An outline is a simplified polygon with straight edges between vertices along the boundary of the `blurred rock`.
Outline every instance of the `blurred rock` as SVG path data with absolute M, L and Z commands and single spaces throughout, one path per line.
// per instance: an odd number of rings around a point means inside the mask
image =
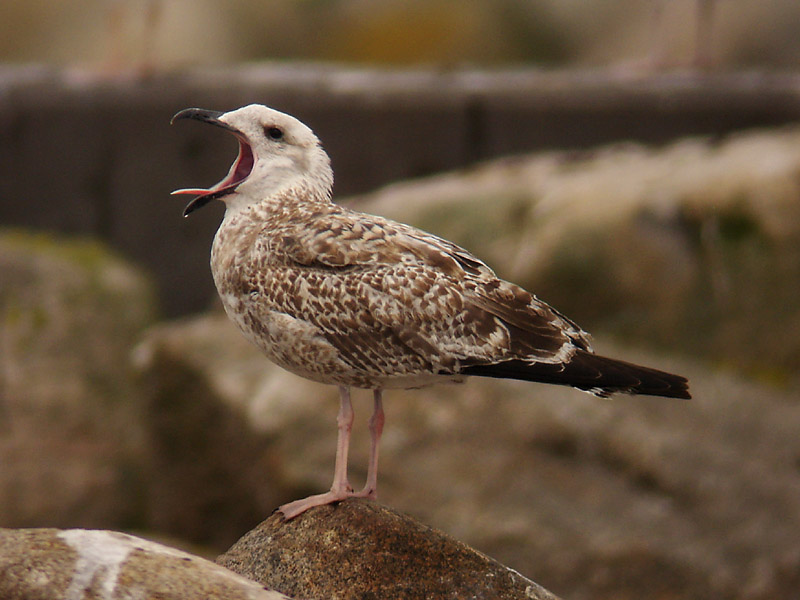
M 800 405 L 789 395 L 730 376 L 708 372 L 702 365 L 616 348 L 600 342 L 599 351 L 689 376 L 694 401 L 623 397 L 606 402 L 570 389 L 516 382 L 471 379 L 467 384 L 387 393 L 380 485 L 381 500 L 475 547 L 566 597 L 760 598 L 785 597 L 796 589 L 800 558 L 800 470 Z M 250 487 L 255 463 L 265 464 L 260 480 L 268 487 L 279 481 L 284 493 L 277 503 L 328 489 L 333 470 L 337 390 L 302 380 L 272 365 L 244 341 L 223 314 L 216 314 L 157 328 L 137 351 L 154 394 L 166 380 L 173 406 L 188 409 L 202 388 L 220 402 L 215 414 L 229 412 L 248 423 L 245 430 L 212 427 L 206 432 L 224 457 L 230 442 L 255 435 L 267 441 L 270 449 L 230 467 L 230 478 L 240 474 Z M 351 479 L 357 488 L 365 474 L 369 441 L 364 421 L 369 414 L 370 394 L 355 392 L 357 420 L 351 451 Z M 191 385 L 180 386 L 146 357 L 170 346 L 170 366 L 186 373 Z M 226 511 L 238 510 L 242 498 L 238 497 Z
M 454 241 L 479 255 L 504 278 L 520 283 L 591 331 L 609 333 L 627 340 L 749 369 L 770 380 L 784 380 L 800 368 L 800 303 L 796 302 L 800 271 L 800 129 L 796 128 L 739 134 L 723 140 L 687 139 L 656 150 L 635 144 L 609 146 L 590 152 L 540 154 L 497 161 L 469 170 L 396 185 L 349 201 L 360 209 L 410 223 Z
M 97 243 L 10 231 L 0 232 L 0 448 L 0 523 L 4 526 L 122 526 L 134 524 L 140 516 L 139 503 L 142 431 L 138 426 L 135 388 L 128 353 L 142 330 L 155 321 L 153 288 L 144 275 Z
M 252 389 L 261 378 L 265 365 L 252 359 L 252 350 L 245 340 L 229 335 L 228 324 L 218 319 L 202 319 L 154 327 L 136 348 L 134 357 L 143 394 L 140 409 L 145 434 L 146 474 L 146 522 L 149 529 L 220 549 L 229 546 L 245 531 L 253 527 L 275 508 L 287 494 L 282 476 L 274 464 L 278 459 L 273 455 L 274 437 L 253 431 L 242 408 Z
M 11 600 L 25 600 L 95 598 L 186 600 L 201 598 L 223 598 L 227 600 L 289 600 L 284 595 L 266 589 L 209 561 L 147 540 L 116 532 L 99 530 L 0 529 L 0 597 Z
M 534 600 L 558 600 L 554 596 L 533 582 L 490 558 L 430 527 L 375 502 L 361 499 L 351 499 L 335 506 L 316 507 L 287 523 L 280 514 L 275 514 L 244 536 L 232 548 L 216 559 L 217 563 L 266 586 L 298 598 L 335 598 L 343 600 L 356 600 L 364 598 L 389 598 L 399 600 L 439 598 L 478 598 Z

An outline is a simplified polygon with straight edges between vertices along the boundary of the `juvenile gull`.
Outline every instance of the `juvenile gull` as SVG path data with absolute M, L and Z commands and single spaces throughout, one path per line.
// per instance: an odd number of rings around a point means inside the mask
M 589 335 L 560 313 L 520 287 L 498 278 L 488 266 L 455 244 L 405 224 L 343 208 L 331 202 L 333 176 L 329 159 L 312 130 L 291 116 L 257 104 L 225 113 L 191 107 L 176 114 L 172 120 L 193 119 L 219 126 L 235 135 L 239 142 L 239 155 L 225 178 L 209 189 L 181 189 L 172 193 L 196 195 L 183 212 L 185 216 L 216 198 L 226 203 L 225 217 L 214 239 L 210 258 L 213 277 L 226 312 L 246 337 L 282 368 L 309 379 L 339 386 L 340 402 L 335 473 L 331 491 L 283 505 L 280 510 L 288 520 L 312 507 L 339 501 L 351 496 L 376 497 L 379 442 L 383 427 L 382 390 L 389 388 L 414 388 L 476 376 L 504 378 L 568 385 L 604 398 L 618 392 L 690 399 L 686 378 L 593 354 Z M 353 415 L 350 387 L 372 389 L 375 409 L 370 420 L 371 448 L 366 485 L 359 493 L 353 490 L 347 478 L 347 458 Z

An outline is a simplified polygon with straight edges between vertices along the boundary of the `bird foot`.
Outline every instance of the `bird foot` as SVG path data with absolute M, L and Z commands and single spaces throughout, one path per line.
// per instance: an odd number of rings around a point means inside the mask
M 311 508 L 330 504 L 341 501 L 354 495 L 353 491 L 348 492 L 344 491 L 340 492 L 331 491 L 321 494 L 313 495 L 303 499 L 290 502 L 283 505 L 278 508 L 278 512 L 282 513 L 286 521 L 290 520 L 296 517 Z
M 325 493 L 310 496 L 306 498 L 290 502 L 283 505 L 278 508 L 278 512 L 284 515 L 284 519 L 288 521 L 296 517 L 311 508 L 331 504 L 342 501 L 348 498 L 362 498 L 375 499 L 377 495 L 375 489 L 369 489 L 365 487 L 362 491 L 356 492 L 349 488 L 344 490 L 338 491 L 331 490 Z

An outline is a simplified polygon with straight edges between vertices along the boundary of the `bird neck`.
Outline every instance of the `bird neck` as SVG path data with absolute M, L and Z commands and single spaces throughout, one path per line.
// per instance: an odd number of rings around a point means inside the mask
M 300 208 L 310 208 L 316 206 L 329 206 L 333 204 L 330 195 L 330 190 L 320 190 L 316 186 L 304 185 L 300 183 L 274 192 L 270 194 L 259 196 L 237 192 L 224 198 L 226 207 L 224 221 L 227 222 L 241 218 L 263 221 L 282 213 Z

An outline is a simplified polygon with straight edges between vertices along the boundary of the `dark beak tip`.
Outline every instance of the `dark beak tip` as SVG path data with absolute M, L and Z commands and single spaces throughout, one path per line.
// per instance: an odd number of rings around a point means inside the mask
M 183 217 L 186 218 L 198 208 L 199 203 L 197 198 L 196 198 L 190 202 L 186 205 L 182 214 Z
M 197 108 L 186 108 L 176 113 L 170 120 L 170 124 L 174 124 L 175 121 L 186 119 L 191 119 L 213 123 L 219 123 L 219 118 L 225 113 L 219 111 Z
M 184 109 L 174 114 L 170 120 L 170 125 L 172 125 L 177 121 L 183 119 L 191 118 L 191 112 L 196 109 L 187 108 L 189 109 Z
M 197 196 L 187 204 L 183 212 L 183 217 L 185 218 L 198 209 L 201 208 L 213 200 L 216 197 L 212 194 L 202 196 Z

